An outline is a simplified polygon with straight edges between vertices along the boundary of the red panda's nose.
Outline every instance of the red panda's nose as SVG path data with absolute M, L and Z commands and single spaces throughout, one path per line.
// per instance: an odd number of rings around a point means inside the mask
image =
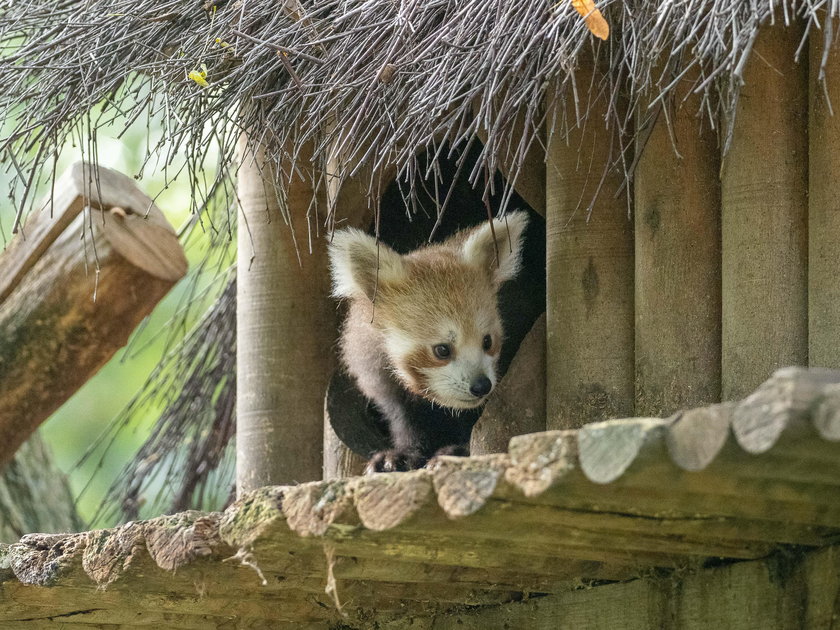
M 470 393 L 474 396 L 478 398 L 485 396 L 492 390 L 492 384 L 489 378 L 485 375 L 481 375 L 472 382 L 470 386 Z

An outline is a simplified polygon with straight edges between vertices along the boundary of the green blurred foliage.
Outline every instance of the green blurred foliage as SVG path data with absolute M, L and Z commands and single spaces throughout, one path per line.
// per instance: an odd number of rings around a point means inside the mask
M 165 298 L 124 348 L 42 426 L 41 433 L 53 451 L 57 465 L 67 473 L 82 517 L 88 523 L 115 477 L 146 437 L 161 409 L 146 406 L 141 414 L 135 414 L 134 422 L 117 433 L 114 440 L 79 466 L 79 460 L 142 385 L 165 351 L 181 338 L 211 302 L 214 295 L 214 274 L 209 273 L 197 278 L 184 278 Z M 122 121 L 117 120 L 110 128 L 97 131 L 96 162 L 134 177 L 142 169 L 142 177 L 136 184 L 154 200 L 177 230 L 191 219 L 191 191 L 185 176 L 170 181 L 153 159 L 143 167 L 150 136 L 160 137 L 161 130 L 143 121 L 124 130 Z M 192 269 L 206 258 L 210 242 L 209 234 L 198 224 L 187 241 L 186 251 Z M 0 206 L 0 247 L 4 247 L 11 234 L 16 209 L 14 197 L 20 198 L 20 186 Z M 80 148 L 69 143 L 58 158 L 57 175 L 83 156 Z M 12 190 L 10 168 L 0 173 L 0 188 Z M 218 268 L 223 269 L 230 263 L 234 246 L 227 253 L 217 254 Z M 40 182 L 34 199 L 42 198 L 49 190 L 49 182 Z M 215 152 L 210 150 L 208 162 L 215 169 Z M 191 304 L 189 316 L 183 317 L 182 312 L 186 304 Z M 177 170 L 177 166 L 168 168 L 168 178 Z

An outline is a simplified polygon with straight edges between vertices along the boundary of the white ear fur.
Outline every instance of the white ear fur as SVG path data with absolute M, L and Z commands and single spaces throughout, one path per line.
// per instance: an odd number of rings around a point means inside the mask
M 404 275 L 404 266 L 400 255 L 382 243 L 378 243 L 374 237 L 358 229 L 348 228 L 335 233 L 329 247 L 329 253 L 333 288 L 332 295 L 341 298 L 366 297 L 373 301 L 377 287 L 385 283 L 399 281 Z
M 462 246 L 462 257 L 466 262 L 480 266 L 491 271 L 494 282 L 501 283 L 515 277 L 521 268 L 522 238 L 528 223 L 528 214 L 522 211 L 510 212 L 503 218 L 494 219 L 492 231 L 490 223 L 485 222 L 471 231 Z M 498 265 L 495 264 L 498 251 Z

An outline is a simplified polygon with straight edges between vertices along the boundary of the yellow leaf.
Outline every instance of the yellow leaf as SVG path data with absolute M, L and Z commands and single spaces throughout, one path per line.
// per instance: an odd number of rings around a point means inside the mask
M 198 84 L 203 87 L 209 87 L 209 84 L 206 79 L 206 71 L 193 70 L 188 73 L 188 77 L 192 80 Z
M 572 5 L 575 9 L 584 19 L 586 25 L 592 34 L 605 41 L 609 35 L 609 26 L 593 0 L 571 0 Z

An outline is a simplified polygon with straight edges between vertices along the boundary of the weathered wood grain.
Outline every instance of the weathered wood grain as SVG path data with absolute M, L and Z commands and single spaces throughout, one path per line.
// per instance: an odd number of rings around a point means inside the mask
M 722 232 L 722 396 L 724 400 L 740 399 L 764 381 L 774 370 L 786 365 L 808 365 L 808 309 L 807 286 L 808 238 L 808 93 L 807 64 L 796 62 L 797 51 L 803 36 L 803 22 L 787 27 L 779 25 L 762 29 L 747 62 L 734 127 L 730 121 L 731 146 L 723 161 L 721 176 Z
M 661 109 L 642 109 L 637 116 L 638 127 L 646 122 L 653 125 L 643 146 L 636 146 L 640 153 L 634 179 L 635 235 L 635 416 L 664 416 L 686 408 L 720 401 L 721 287 L 720 217 L 720 157 L 717 134 L 706 121 L 697 126 L 701 96 L 687 93 L 697 76 L 688 75 Z M 660 113 L 650 122 L 651 111 Z
M 104 167 L 93 168 L 78 162 L 60 178 L 61 191 L 52 207 L 56 219 L 50 216 L 49 200 L 26 222 L 23 232 L 0 257 L 0 293 L 6 297 L 0 303 L 0 466 L 7 462 L 32 432 L 101 368 L 127 340 L 134 329 L 187 270 L 187 262 L 176 234 L 150 198 L 138 190 L 130 178 Z
M 302 482 L 322 478 L 323 423 L 312 419 L 323 417 L 323 393 L 335 362 L 332 349 L 336 327 L 335 306 L 330 299 L 326 235 L 322 233 L 322 219 L 309 213 L 314 196 L 324 194 L 298 173 L 279 173 L 271 171 L 261 155 L 251 155 L 243 139 L 238 181 L 239 216 L 237 290 L 237 490 L 239 494 L 268 484 Z
M 817 430 L 825 440 L 840 441 L 840 385 L 828 385 L 824 389 L 820 398 L 816 403 L 813 410 L 813 423 Z
M 734 403 L 723 403 L 679 412 L 669 426 L 666 435 L 666 442 L 672 460 L 683 469 L 691 471 L 703 470 L 717 455 L 729 437 Z
M 836 596 L 840 587 L 840 553 L 836 547 L 820 551 L 790 555 L 780 553 L 763 560 L 707 569 L 683 576 L 669 575 L 587 589 L 488 608 L 458 611 L 426 620 L 396 618 L 381 627 L 397 630 L 442 630 L 478 627 L 528 628 L 535 630 L 589 630 L 615 628 L 630 630 L 647 630 L 651 628 L 680 628 L 686 630 L 699 630 L 716 627 L 738 630 L 786 630 L 790 628 L 830 628 L 840 612 Z
M 564 431 L 553 431 L 515 437 L 511 439 L 509 446 L 510 465 L 504 474 L 506 482 L 519 490 L 527 497 L 536 497 L 558 482 L 575 468 L 577 460 L 577 435 L 575 431 L 568 430 Z
M 624 181 L 622 175 L 611 167 L 619 158 L 619 133 L 614 122 L 607 128 L 604 123 L 608 104 L 596 86 L 604 77 L 584 61 L 576 73 L 576 82 L 584 98 L 583 108 L 589 112 L 587 122 L 578 124 L 573 103 L 555 103 L 549 121 L 546 163 L 547 293 L 547 403 L 546 428 L 550 430 L 577 428 L 588 422 L 632 415 L 634 403 L 634 350 L 633 225 L 624 195 L 615 196 Z
M 644 465 L 644 459 L 652 457 L 662 459 L 660 451 L 664 446 L 663 437 L 671 421 L 656 418 L 634 418 L 587 424 L 578 431 L 578 453 L 581 469 L 590 480 L 604 484 L 612 482 L 622 475 L 632 465 Z
M 792 367 L 779 370 L 752 394 L 735 406 L 732 421 L 733 432 L 742 448 L 751 453 L 759 453 L 769 450 L 776 442 L 783 431 L 797 431 L 803 428 L 812 408 L 825 389 L 826 385 L 840 383 L 840 371 L 820 368 L 808 369 Z
M 840 54 L 836 37 L 830 49 L 824 50 L 825 37 L 837 32 L 839 21 L 822 13 L 821 17 L 828 20 L 821 31 L 816 31 L 809 39 L 808 132 L 808 365 L 840 368 L 840 278 L 837 249 L 840 238 L 840 179 L 836 176 L 840 169 L 840 72 Z M 823 64 L 823 54 L 828 55 Z M 823 80 L 819 77 L 824 72 Z

